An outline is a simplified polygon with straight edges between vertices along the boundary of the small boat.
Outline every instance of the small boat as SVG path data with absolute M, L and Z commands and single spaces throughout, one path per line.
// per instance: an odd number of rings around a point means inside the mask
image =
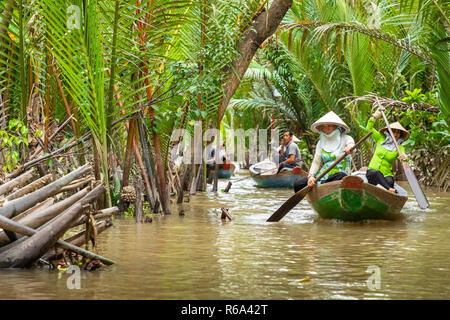
M 291 169 L 284 169 L 279 173 L 277 173 L 278 169 L 276 164 L 272 162 L 264 161 L 251 165 L 249 169 L 251 175 L 253 179 L 259 187 L 266 188 L 293 188 L 294 181 L 302 176 L 308 176 L 300 167 L 298 167 Z
M 226 164 L 219 164 L 218 177 L 220 179 L 229 179 L 236 169 L 234 164 L 228 164 L 224 163 Z M 208 166 L 207 175 L 209 176 L 213 171 L 215 166 L 213 164 L 212 166 Z
M 335 219 L 345 221 L 360 221 L 373 219 L 396 220 L 403 218 L 401 211 L 408 198 L 406 191 L 399 186 L 395 185 L 398 193 L 393 193 L 385 189 L 366 183 L 361 175 L 351 175 L 345 177 L 341 180 L 315 186 L 307 195 L 307 199 L 321 218 L 328 219 Z

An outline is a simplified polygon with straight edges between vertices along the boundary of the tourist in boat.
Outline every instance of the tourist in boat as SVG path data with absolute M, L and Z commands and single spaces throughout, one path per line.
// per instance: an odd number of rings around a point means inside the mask
M 214 144 L 211 148 L 210 153 L 209 151 L 207 162 L 206 160 L 207 165 L 215 165 L 216 163 L 216 147 Z M 223 163 L 228 163 L 229 161 L 228 157 L 225 150 L 225 141 L 223 141 L 221 145 L 220 151 L 220 155 L 222 158 Z
M 285 168 L 289 168 L 293 169 L 295 167 L 301 167 L 301 154 L 299 149 L 297 145 L 293 140 L 294 136 L 291 131 L 284 131 L 283 136 L 282 144 L 280 150 L 279 160 L 278 167 L 278 172 Z
M 323 177 L 320 183 L 325 183 L 342 179 L 350 173 L 351 167 L 351 161 L 350 150 L 354 145 L 354 139 L 350 136 L 346 134 L 351 130 L 338 115 L 331 111 L 311 125 L 311 130 L 320 134 L 320 139 L 316 146 L 315 154 L 309 172 L 308 177 L 302 177 L 293 183 L 295 192 L 299 191 L 308 185 L 313 187 L 316 183 L 316 177 L 329 168 L 332 163 L 343 153 L 349 155 L 338 164 L 329 172 Z M 322 168 L 319 170 L 322 163 Z
M 373 156 L 370 162 L 366 173 L 366 177 L 369 183 L 374 185 L 383 187 L 387 190 L 396 193 L 396 189 L 394 187 L 394 182 L 393 165 L 396 159 L 406 160 L 405 150 L 401 143 L 409 139 L 410 134 L 398 121 L 390 125 L 395 139 L 402 154 L 399 155 L 393 140 L 386 126 L 378 132 L 374 127 L 375 121 L 382 116 L 381 111 L 384 111 L 384 108 L 380 108 L 374 113 L 373 113 L 367 124 L 366 130 L 373 132 L 372 136 L 376 142 L 376 148 Z

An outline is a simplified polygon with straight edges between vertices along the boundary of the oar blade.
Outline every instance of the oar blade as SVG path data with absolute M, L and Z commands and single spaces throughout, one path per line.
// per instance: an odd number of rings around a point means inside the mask
M 307 186 L 297 192 L 290 198 L 278 209 L 267 219 L 267 222 L 276 222 L 280 220 L 293 208 L 303 199 L 310 190 L 313 187 Z
M 403 168 L 409 184 L 416 199 L 418 204 L 421 209 L 425 209 L 429 207 L 429 203 L 413 172 L 413 171 L 406 162 L 402 162 L 403 164 Z

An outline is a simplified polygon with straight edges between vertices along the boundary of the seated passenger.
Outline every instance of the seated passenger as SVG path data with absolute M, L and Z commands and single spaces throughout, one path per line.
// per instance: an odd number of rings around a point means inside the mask
M 293 133 L 290 131 L 285 131 L 283 135 L 283 144 L 281 145 L 278 168 L 278 173 L 284 168 L 288 168 L 301 167 L 301 154 L 297 144 L 293 142 Z

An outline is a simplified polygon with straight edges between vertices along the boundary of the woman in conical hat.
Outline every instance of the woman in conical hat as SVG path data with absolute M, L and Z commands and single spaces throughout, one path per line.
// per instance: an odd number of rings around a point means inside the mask
M 305 177 L 299 178 L 294 184 L 294 189 L 296 193 L 307 185 L 313 186 L 316 182 L 316 177 L 329 168 L 332 163 L 343 153 L 349 155 L 324 176 L 321 183 L 325 183 L 340 180 L 344 177 L 349 174 L 351 161 L 350 150 L 354 145 L 354 139 L 346 134 L 351 130 L 338 115 L 331 111 L 312 124 L 311 130 L 320 134 L 320 139 L 316 146 L 314 158 L 307 178 Z
M 378 109 L 369 120 L 365 130 L 373 132 L 372 137 L 376 142 L 376 149 L 367 169 L 366 175 L 368 182 L 374 185 L 380 186 L 390 191 L 395 193 L 394 184 L 393 164 L 398 157 L 401 160 L 406 160 L 404 146 L 400 144 L 407 140 L 411 134 L 398 122 L 390 124 L 394 137 L 398 144 L 402 155 L 399 156 L 399 154 L 395 146 L 394 141 L 390 135 L 387 127 L 382 128 L 379 132 L 373 128 L 376 119 L 380 118 L 382 114 L 380 109 Z

